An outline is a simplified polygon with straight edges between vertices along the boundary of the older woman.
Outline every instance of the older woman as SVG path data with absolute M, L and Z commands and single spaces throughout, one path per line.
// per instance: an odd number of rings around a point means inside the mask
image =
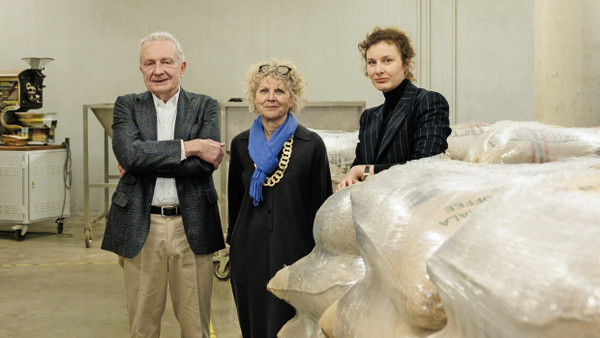
M 416 87 L 412 82 L 414 77 L 411 71 L 412 66 L 411 61 L 415 54 L 409 38 L 404 32 L 394 28 L 381 29 L 377 27 L 358 46 L 365 63 L 365 73 L 376 89 L 380 90 L 385 98 L 384 104 L 364 111 L 360 118 L 359 141 L 356 148 L 356 156 L 351 168 L 344 179 L 338 186 L 338 190 L 362 180 L 371 174 L 375 174 L 396 164 L 402 164 L 408 161 L 431 156 L 445 152 L 447 148 L 447 138 L 451 131 L 449 124 L 449 107 L 447 101 L 441 94 Z
M 228 183 L 228 199 L 229 221 L 227 240 L 230 246 L 231 283 L 243 337 L 276 337 L 278 331 L 295 313 L 293 307 L 266 291 L 267 282 L 285 265 L 289 265 L 310 252 L 314 246 L 312 227 L 316 212 L 332 192 L 331 179 L 325 145 L 320 137 L 299 124 L 293 113 L 299 110 L 303 102 L 303 77 L 292 63 L 279 63 L 274 59 L 252 68 L 246 78 L 246 97 L 250 105 L 250 110 L 259 114 L 249 129 L 234 137 L 232 141 Z

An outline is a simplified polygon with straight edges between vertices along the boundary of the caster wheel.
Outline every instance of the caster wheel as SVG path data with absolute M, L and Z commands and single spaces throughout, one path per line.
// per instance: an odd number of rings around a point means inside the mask
M 15 230 L 14 233 L 14 239 L 17 241 L 23 241 L 25 238 L 25 234 L 24 236 L 21 232 L 21 230 Z
M 63 232 L 63 223 L 58 223 L 57 226 L 57 232 L 58 234 L 62 234 Z
M 229 279 L 230 275 L 230 268 L 229 259 L 225 262 L 219 261 L 215 262 L 215 268 L 214 273 L 217 278 L 217 279 L 222 280 L 224 281 Z
M 84 236 L 85 238 L 85 244 L 86 248 L 90 248 L 91 246 L 92 239 L 91 232 L 90 230 L 85 230 Z

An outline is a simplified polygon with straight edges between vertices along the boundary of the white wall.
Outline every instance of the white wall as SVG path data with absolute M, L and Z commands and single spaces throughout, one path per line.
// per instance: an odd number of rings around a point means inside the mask
M 490 122 L 503 119 L 532 120 L 534 103 L 533 1 L 509 0 L 500 2 L 468 0 L 457 1 L 455 17 L 451 0 L 281 0 L 277 1 L 257 0 L 188 0 L 174 1 L 138 0 L 0 0 L 0 69 L 28 68 L 21 58 L 33 56 L 55 58 L 46 68 L 43 112 L 58 112 L 57 142 L 70 138 L 73 158 L 72 214 L 82 213 L 83 207 L 82 105 L 113 102 L 118 95 L 145 90 L 138 66 L 138 41 L 148 33 L 159 30 L 169 31 L 182 41 L 188 65 L 182 85 L 186 90 L 210 95 L 219 100 L 243 96 L 241 84 L 248 67 L 270 57 L 293 60 L 308 82 L 306 96 L 309 101 L 366 101 L 368 106 L 381 104 L 382 96 L 363 75 L 357 44 L 376 26 L 397 25 L 409 34 L 421 55 L 416 59 L 418 84 L 443 93 L 456 110 L 451 112 L 455 122 L 476 120 Z M 102 176 L 102 127 L 91 117 L 90 162 L 92 179 L 99 180 Z M 102 210 L 103 194 L 97 189 L 91 192 L 92 209 Z M 453 18 L 456 18 L 456 61 L 453 63 Z
M 535 117 L 537 121 L 549 124 L 576 127 L 600 126 L 600 83 L 599 79 L 600 64 L 597 60 L 600 56 L 600 22 L 598 18 L 600 11 L 600 2 L 596 0 L 565 2 L 558 0 L 535 0 Z
M 534 1 L 521 1 L 517 0 L 497 1 L 461 0 L 458 4 L 458 53 L 457 120 L 461 122 L 473 120 L 492 122 L 499 120 L 534 120 L 534 89 L 535 85 L 534 34 Z

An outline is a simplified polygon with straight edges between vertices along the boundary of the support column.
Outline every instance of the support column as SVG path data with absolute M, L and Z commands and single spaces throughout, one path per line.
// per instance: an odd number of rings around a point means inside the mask
M 600 126 L 600 60 L 600 1 L 592 0 L 565 1 L 560 0 L 535 0 L 535 119 L 540 122 L 565 126 L 580 127 Z

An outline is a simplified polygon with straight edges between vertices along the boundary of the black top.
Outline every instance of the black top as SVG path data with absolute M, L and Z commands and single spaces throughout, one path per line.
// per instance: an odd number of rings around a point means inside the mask
M 283 325 L 294 316 L 296 310 L 284 301 L 276 297 L 267 290 L 267 283 L 284 265 L 290 265 L 311 252 L 315 245 L 312 233 L 314 218 L 319 207 L 332 193 L 332 186 L 328 160 L 325 146 L 319 135 L 299 125 L 294 135 L 291 155 L 287 169 L 279 182 L 273 186 L 263 186 L 263 201 L 255 207 L 249 194 L 249 185 L 254 169 L 254 163 L 248 153 L 249 133 L 248 129 L 232 139 L 228 186 L 228 206 L 229 222 L 227 241 L 230 245 L 231 283 L 241 330 L 244 337 L 274 338 Z
M 383 122 L 381 128 L 380 135 L 383 135 L 386 129 L 393 111 L 397 105 L 406 87 L 410 82 L 408 79 L 404 79 L 397 87 L 387 92 L 383 93 L 385 98 L 384 107 L 383 118 Z M 383 165 L 376 165 L 375 168 L 375 172 L 376 172 L 389 168 L 387 167 L 383 168 Z M 379 148 L 379 143 L 376 147 Z M 378 171 L 378 167 L 380 167 Z
M 405 90 L 405 89 L 410 82 L 408 79 L 404 79 L 397 87 L 387 92 L 383 93 L 385 98 L 384 107 L 384 122 L 382 126 L 382 132 L 387 127 L 392 112 L 397 105 Z

